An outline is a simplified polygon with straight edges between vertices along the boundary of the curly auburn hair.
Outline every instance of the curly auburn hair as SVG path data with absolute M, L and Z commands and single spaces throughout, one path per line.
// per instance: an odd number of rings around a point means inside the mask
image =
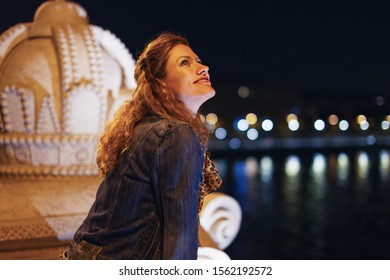
M 189 124 L 198 135 L 203 149 L 206 148 L 209 132 L 201 119 L 199 114 L 194 115 L 186 106 L 175 94 L 164 87 L 160 81 L 166 76 L 166 65 L 171 49 L 177 45 L 181 44 L 189 46 L 188 40 L 181 36 L 168 32 L 163 32 L 148 43 L 137 59 L 134 75 L 137 85 L 132 97 L 130 100 L 125 102 L 117 111 L 112 121 L 108 123 L 100 138 L 96 161 L 101 174 L 105 176 L 109 175 L 115 168 L 122 157 L 129 148 L 129 140 L 132 136 L 135 125 L 141 121 L 146 116 L 153 115 L 157 115 L 169 120 L 176 119 L 183 121 Z

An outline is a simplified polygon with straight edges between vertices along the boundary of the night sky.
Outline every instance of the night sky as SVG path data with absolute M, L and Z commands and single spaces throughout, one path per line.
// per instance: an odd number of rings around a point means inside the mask
M 357 93 L 390 96 L 390 21 L 389 17 L 390 1 L 286 1 L 275 0 L 261 1 L 137 1 L 112 0 L 108 1 L 81 0 L 77 2 L 86 9 L 92 24 L 108 29 L 121 39 L 135 58 L 150 37 L 163 30 L 169 30 L 182 34 L 188 38 L 194 50 L 210 68 L 212 82 L 219 84 L 227 83 L 241 85 L 250 84 L 294 87 L 309 91 L 318 90 L 332 94 L 349 95 Z M 17 23 L 32 21 L 34 12 L 43 1 L 12 0 L 5 3 L 0 11 L 0 33 Z

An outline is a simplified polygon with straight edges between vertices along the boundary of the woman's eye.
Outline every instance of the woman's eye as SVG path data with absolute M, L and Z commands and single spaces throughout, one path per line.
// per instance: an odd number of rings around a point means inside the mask
M 182 66 L 190 64 L 189 63 L 189 61 L 185 59 L 184 61 L 183 59 L 180 65 Z
M 202 64 L 202 63 L 201 59 L 197 59 L 196 61 L 200 64 Z

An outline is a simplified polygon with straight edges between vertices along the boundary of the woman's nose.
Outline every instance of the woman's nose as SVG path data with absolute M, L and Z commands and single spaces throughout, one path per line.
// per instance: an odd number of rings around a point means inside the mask
M 208 73 L 209 69 L 210 68 L 206 65 L 200 64 L 198 71 L 197 69 L 197 74 L 199 75 L 203 74 Z

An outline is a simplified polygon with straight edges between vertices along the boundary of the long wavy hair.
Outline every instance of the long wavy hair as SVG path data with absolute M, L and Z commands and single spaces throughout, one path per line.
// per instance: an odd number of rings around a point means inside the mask
M 169 120 L 176 119 L 183 121 L 189 124 L 198 135 L 203 149 L 206 149 L 209 134 L 199 114 L 194 115 L 180 99 L 172 92 L 162 85 L 161 81 L 166 75 L 166 65 L 171 49 L 177 45 L 181 44 L 189 46 L 189 43 L 187 39 L 176 34 L 165 32 L 160 34 L 153 40 L 148 43 L 137 59 L 134 75 L 137 85 L 135 90 L 131 99 L 125 102 L 117 111 L 112 121 L 108 123 L 100 138 L 96 161 L 99 169 L 102 175 L 107 176 L 114 170 L 118 163 L 129 148 L 129 144 L 136 124 L 142 121 L 146 116 L 153 115 L 157 115 Z

